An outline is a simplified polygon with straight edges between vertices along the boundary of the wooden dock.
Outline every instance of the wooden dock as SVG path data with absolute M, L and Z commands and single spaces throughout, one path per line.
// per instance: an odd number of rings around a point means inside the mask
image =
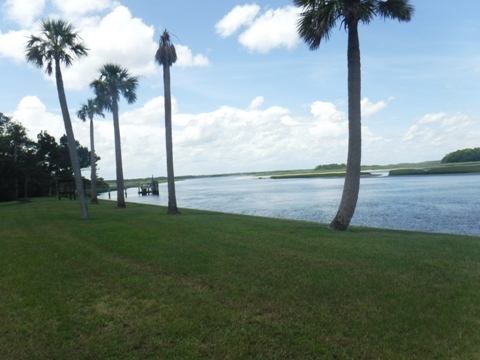
M 143 196 L 144 195 L 159 195 L 158 181 L 154 180 L 152 175 L 152 179 L 150 183 L 148 184 L 139 185 L 138 190 L 138 194 Z

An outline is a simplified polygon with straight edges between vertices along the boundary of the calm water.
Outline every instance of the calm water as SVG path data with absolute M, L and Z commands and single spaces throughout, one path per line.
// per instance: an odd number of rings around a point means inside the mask
M 480 236 L 480 173 L 470 175 L 442 175 L 389 177 L 385 176 L 362 178 L 359 198 L 355 214 L 350 224 L 394 229 L 461 234 Z M 190 208 L 253 215 L 293 219 L 329 223 L 336 214 L 343 189 L 344 178 L 286 179 L 282 180 L 262 179 L 247 177 L 219 177 L 185 180 L 176 183 L 177 204 L 179 208 Z M 127 202 L 136 202 L 167 206 L 167 184 L 160 184 L 160 196 L 138 196 L 137 189 L 131 188 L 127 191 Z M 108 198 L 107 194 L 102 194 L 100 198 Z M 116 194 L 112 192 L 112 201 Z

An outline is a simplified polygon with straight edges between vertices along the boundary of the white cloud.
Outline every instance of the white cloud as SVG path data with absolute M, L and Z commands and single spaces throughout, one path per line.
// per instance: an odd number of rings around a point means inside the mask
M 27 40 L 27 38 L 31 33 L 25 30 L 21 30 L 19 31 L 10 31 L 7 33 L 2 33 L 0 30 L 0 56 L 11 59 L 15 62 L 20 62 L 25 61 L 25 47 Z
M 197 66 L 202 67 L 210 65 L 210 61 L 206 56 L 201 54 L 193 55 L 191 50 L 187 46 L 176 44 L 174 44 L 177 55 L 177 60 L 174 66 L 185 67 L 190 67 Z
M 154 27 L 146 24 L 139 18 L 133 17 L 129 9 L 123 6 L 118 6 L 102 18 L 91 18 L 84 28 L 79 29 L 79 33 L 89 50 L 88 57 L 76 61 L 74 65 L 62 71 L 66 88 L 76 90 L 84 88 L 94 79 L 98 77 L 98 69 L 107 62 L 117 63 L 128 70 L 132 76 L 148 76 L 156 74 L 160 71 L 160 67 L 153 61 L 158 45 L 154 40 Z M 208 58 L 202 54 L 193 55 L 188 47 L 181 45 L 176 45 L 178 59 L 175 65 L 180 67 L 203 66 L 211 65 Z M 54 81 L 53 77 L 50 81 Z
M 139 18 L 133 17 L 129 9 L 112 0 L 85 0 L 80 2 L 76 0 L 55 0 L 54 3 L 63 15 L 73 19 L 74 25 L 88 50 L 88 57 L 76 60 L 71 67 L 61 69 L 66 90 L 77 90 L 86 88 L 93 79 L 98 77 L 98 69 L 107 62 L 115 62 L 128 69 L 130 74 L 136 76 L 147 76 L 157 74 L 161 69 L 154 61 L 154 56 L 158 46 L 154 38 L 154 27 L 146 24 Z M 17 62 L 25 61 L 25 47 L 28 36 L 38 33 L 39 27 L 33 30 L 10 31 L 6 33 L 0 32 L 0 56 L 12 59 Z M 210 66 L 210 61 L 206 56 L 201 54 L 193 55 L 191 50 L 187 46 L 176 45 L 178 59 L 175 65 L 180 67 L 203 66 Z M 11 9 L 22 9 L 26 6 L 26 1 L 8 1 L 4 6 L 8 13 L 16 13 Z M 28 4 L 32 3 L 32 9 L 26 12 L 33 17 L 40 15 L 43 9 L 42 2 L 29 0 Z M 86 15 L 112 9 L 103 17 Z M 45 80 L 55 83 L 55 77 L 45 75 Z
M 38 16 L 42 13 L 45 6 L 46 0 L 7 0 L 3 6 L 3 10 L 7 17 L 17 23 L 23 27 L 31 27 L 34 22 Z
M 248 108 L 250 110 L 254 110 L 259 108 L 264 102 L 264 98 L 262 96 L 258 96 L 252 100 Z
M 154 28 L 145 24 L 141 19 L 133 17 L 128 9 L 122 6 L 118 6 L 103 18 L 84 18 L 80 22 L 86 27 L 76 28 L 85 45 L 89 49 L 87 57 L 75 61 L 70 67 L 62 69 L 63 78 L 66 89 L 78 90 L 87 87 L 92 80 L 98 76 L 98 69 L 104 64 L 108 62 L 118 63 L 129 70 L 131 75 L 139 76 L 156 74 L 158 69 L 153 60 L 157 47 L 154 37 Z M 27 37 L 39 31 L 11 31 L 5 35 L 0 32 L 0 55 L 18 61 L 25 61 L 25 47 Z M 93 0 L 86 3 L 87 9 L 96 10 L 115 3 L 107 0 L 97 4 Z M 206 61 L 200 56 L 192 57 L 190 52 L 190 57 L 185 60 L 185 64 L 196 65 L 202 64 Z M 76 2 L 70 1 L 63 6 L 70 11 L 78 10 Z M 54 83 L 56 77 L 45 75 L 45 79 Z
M 80 89 L 86 87 L 93 79 L 98 77 L 98 69 L 104 64 L 110 62 L 117 63 L 128 70 L 131 75 L 138 76 L 155 74 L 158 68 L 154 63 L 154 57 L 157 46 L 154 40 L 154 28 L 145 24 L 141 19 L 132 17 L 131 13 L 126 7 L 118 6 L 104 17 L 88 27 L 79 30 L 80 35 L 89 49 L 88 57 L 75 62 L 72 66 L 63 71 L 65 87 L 69 89 Z
M 443 119 L 448 116 L 448 114 L 443 112 L 442 113 L 430 114 L 428 114 L 422 117 L 418 122 L 420 124 L 425 124 L 434 123 L 439 121 Z
M 65 129 L 62 117 L 58 115 L 48 112 L 42 101 L 36 96 L 27 96 L 22 98 L 13 114 L 13 118 L 20 121 L 24 127 L 28 128 L 28 134 L 30 138 L 35 140 L 37 134 L 41 131 L 46 130 L 49 134 L 54 136 L 58 139 L 65 133 Z
M 53 2 L 57 8 L 61 11 L 63 16 L 70 19 L 87 14 L 92 12 L 96 12 L 111 9 L 119 5 L 118 2 L 111 0 L 84 0 L 80 1 L 76 0 L 53 0 Z
M 254 19 L 260 11 L 260 7 L 254 3 L 250 5 L 246 4 L 242 6 L 237 5 L 215 25 L 216 32 L 224 38 L 230 36 L 238 30 L 242 26 L 251 24 Z
M 366 97 L 361 100 L 361 104 L 362 118 L 368 118 L 372 116 L 381 110 L 387 107 L 387 102 L 383 101 L 383 100 L 376 103 L 373 103 Z M 394 98 L 389 98 L 389 101 L 393 99 Z
M 408 154 L 413 154 L 418 158 L 423 158 L 426 160 L 439 160 L 449 152 L 463 148 L 474 147 L 478 147 L 478 140 L 480 137 L 480 118 L 460 113 L 452 114 L 441 112 L 442 113 L 427 114 L 414 123 L 403 136 L 397 149 L 402 149 Z M 432 158 L 432 154 L 436 155 Z
M 182 113 L 174 97 L 172 101 L 175 170 L 177 174 L 207 174 L 246 171 L 305 168 L 312 168 L 319 164 L 345 162 L 348 143 L 348 122 L 346 113 L 330 102 L 317 101 L 311 104 L 311 115 L 306 117 L 293 116 L 288 108 L 280 106 L 270 106 L 262 110 L 265 101 L 262 96 L 257 96 L 245 109 L 228 106 L 224 106 L 207 113 Z M 480 136 L 480 118 L 461 114 L 449 114 L 440 113 L 427 115 L 414 123 L 403 138 L 383 138 L 375 134 L 372 128 L 362 125 L 362 155 L 364 164 L 385 164 L 394 162 L 417 161 L 439 159 L 449 152 L 465 147 L 477 147 Z M 120 114 L 122 149 L 125 178 L 166 175 L 164 128 L 164 99 L 160 95 L 131 110 Z M 38 97 L 26 96 L 20 102 L 13 116 L 28 128 L 30 137 L 34 138 L 42 130 L 46 130 L 58 139 L 64 132 L 64 125 L 58 110 L 54 112 L 46 107 Z M 105 119 L 95 119 L 96 150 L 101 157 L 99 175 L 108 179 L 115 179 L 115 161 L 113 136 L 112 115 L 107 112 Z M 83 146 L 89 146 L 89 136 L 88 123 L 81 122 L 72 115 L 72 121 L 76 138 Z M 421 119 L 441 117 L 441 121 L 426 122 Z
M 218 34 L 225 38 L 234 34 L 242 25 L 248 28 L 240 34 L 238 40 L 247 49 L 252 52 L 266 53 L 276 48 L 281 47 L 292 49 L 299 43 L 299 37 L 297 33 L 297 21 L 301 9 L 293 6 L 287 6 L 282 8 L 272 9 L 268 9 L 259 15 L 260 9 L 257 4 L 249 5 L 237 6 L 232 10 L 220 21 L 215 26 Z
M 310 129 L 310 134 L 319 138 L 331 138 L 346 137 L 348 129 L 347 125 L 348 123 L 345 113 L 337 110 L 334 104 L 327 102 L 316 101 L 311 106 L 311 112 L 314 117 L 313 125 Z
M 296 24 L 300 10 L 296 7 L 290 6 L 285 6 L 287 7 L 272 10 L 268 10 L 263 14 L 255 19 L 251 26 L 239 36 L 239 42 L 250 51 L 255 52 L 266 53 L 275 48 L 282 47 L 289 49 L 293 49 L 299 42 L 299 38 L 297 32 Z

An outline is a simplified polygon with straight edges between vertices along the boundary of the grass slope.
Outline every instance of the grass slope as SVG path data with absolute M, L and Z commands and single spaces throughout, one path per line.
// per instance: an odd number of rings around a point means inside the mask
M 455 165 L 451 164 L 445 165 L 438 167 L 426 168 L 398 169 L 390 170 L 389 174 L 390 176 L 407 175 L 420 175 L 443 174 L 457 174 L 476 173 L 480 173 L 480 164 L 474 163 L 470 164 L 463 164 Z
M 90 207 L 91 220 L 80 221 L 77 202 L 51 199 L 35 199 L 30 203 L 0 203 L 0 359 L 9 359 L 278 359 L 480 359 L 480 237 L 471 237 L 359 228 L 343 233 L 327 230 L 323 224 L 224 214 L 184 209 L 181 216 L 167 216 L 165 208 L 129 203 L 127 209 L 118 209 L 109 201 Z

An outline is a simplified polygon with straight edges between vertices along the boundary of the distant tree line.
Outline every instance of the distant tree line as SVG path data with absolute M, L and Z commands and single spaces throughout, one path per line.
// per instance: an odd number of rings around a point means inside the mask
M 45 131 L 38 133 L 36 142 L 28 138 L 25 127 L 10 117 L 0 113 L 0 201 L 8 201 L 36 196 L 52 196 L 56 194 L 56 186 L 57 180 L 73 178 L 73 171 L 69 155 L 67 138 L 65 135 L 61 137 L 58 144 L 54 137 Z M 81 168 L 88 168 L 90 164 L 90 151 L 77 141 L 76 146 Z M 101 158 L 96 156 L 96 162 Z
M 458 150 L 450 153 L 448 154 L 443 158 L 442 157 L 441 163 L 448 163 L 465 162 L 480 161 L 480 148 L 468 148 L 466 149 Z
M 332 163 L 333 164 L 320 165 L 316 166 L 315 169 L 316 170 L 345 170 L 346 168 L 346 164 L 344 163 L 340 164 Z

